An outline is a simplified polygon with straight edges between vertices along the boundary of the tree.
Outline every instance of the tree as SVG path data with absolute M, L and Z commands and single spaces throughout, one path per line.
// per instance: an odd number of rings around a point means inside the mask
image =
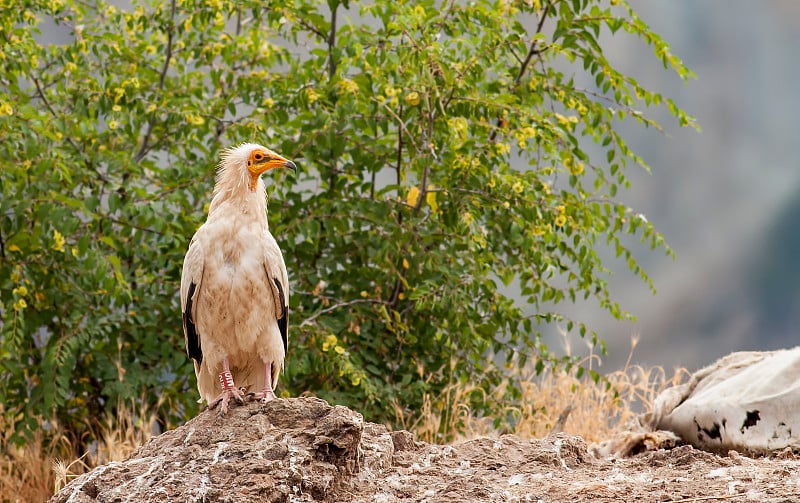
M 485 388 L 503 382 L 504 364 L 532 362 L 540 369 L 560 362 L 540 341 L 541 325 L 555 323 L 601 344 L 592 329 L 559 313 L 561 304 L 591 298 L 617 319 L 629 316 L 607 292 L 608 271 L 597 250 L 608 245 L 652 288 L 624 239 L 628 234 L 670 252 L 652 225 L 616 197 L 620 188 L 627 189 L 626 165 L 646 166 L 616 130 L 621 119 L 632 119 L 647 127 L 660 127 L 641 110 L 662 105 L 685 127 L 695 122 L 670 100 L 644 88 L 609 64 L 600 38 L 626 33 L 649 45 L 666 67 L 685 80 L 691 74 L 624 1 L 564 0 L 445 2 L 267 2 L 137 2 L 125 10 L 101 1 L 28 1 L 3 11 L 0 92 L 1 183 L 0 266 L 2 321 L 0 402 L 20 433 L 36 428 L 38 417 L 52 417 L 81 437 L 120 400 L 141 399 L 158 409 L 167 423 L 196 413 L 194 379 L 183 349 L 177 293 L 181 262 L 190 236 L 206 214 L 219 148 L 242 141 L 261 142 L 299 162 L 298 176 L 277 175 L 269 190 L 270 225 L 284 251 L 292 285 L 290 344 L 284 394 L 310 393 L 360 409 L 370 419 L 392 422 L 396 414 L 417 415 L 424 396 L 435 396 L 449 383 L 470 380 Z M 514 284 L 539 313 L 530 319 L 502 287 Z M 68 32 L 67 44 L 46 44 L 43 32 Z M 491 415 L 500 406 L 475 395 L 473 406 Z

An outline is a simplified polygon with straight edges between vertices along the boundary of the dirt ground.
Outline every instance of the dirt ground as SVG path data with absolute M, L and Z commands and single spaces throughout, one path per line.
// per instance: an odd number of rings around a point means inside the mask
M 527 440 L 511 435 L 494 438 L 480 438 L 444 446 L 416 442 L 407 431 L 388 432 L 384 426 L 365 422 L 359 413 L 311 397 L 235 406 L 224 419 L 209 411 L 143 445 L 126 461 L 106 464 L 73 480 L 50 500 L 55 503 L 118 502 L 327 502 L 403 503 L 410 502 L 705 502 L 709 501 L 800 502 L 800 458 L 788 450 L 768 458 L 751 458 L 732 452 L 720 456 L 686 446 L 644 452 L 628 458 L 596 458 L 582 438 L 561 433 L 541 439 Z
M 686 502 L 714 501 L 800 502 L 800 460 L 790 453 L 771 458 L 748 458 L 734 452 L 720 456 L 686 446 L 640 454 L 626 459 L 595 459 L 589 455 L 582 439 L 561 434 L 540 440 L 522 440 L 513 436 L 477 439 L 450 446 L 427 446 L 417 451 L 397 451 L 391 472 L 344 497 L 341 501 L 408 502 L 455 502 L 474 501 L 497 502 Z

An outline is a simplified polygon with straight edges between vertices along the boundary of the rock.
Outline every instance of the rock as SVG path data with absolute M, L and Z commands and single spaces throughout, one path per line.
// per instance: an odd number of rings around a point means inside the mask
M 202 413 L 179 428 L 164 433 L 141 447 L 126 461 L 109 463 L 77 478 L 50 499 L 52 503 L 81 502 L 164 501 L 298 502 L 326 500 L 359 473 L 370 473 L 390 467 L 393 453 L 393 440 L 384 426 L 365 424 L 361 415 L 342 406 L 332 406 L 317 398 L 279 399 L 265 404 L 254 403 L 232 408 L 224 419 L 213 413 Z
M 589 454 L 584 439 L 559 432 L 541 439 L 522 439 L 513 435 L 476 438 L 447 445 L 432 445 L 417 441 L 409 431 L 388 432 L 385 427 L 367 422 L 357 412 L 310 397 L 234 406 L 222 420 L 213 412 L 202 413 L 182 426 L 152 439 L 125 461 L 109 463 L 75 479 L 52 498 L 51 502 L 93 503 L 98 502 L 283 502 L 378 503 L 547 502 L 594 503 L 600 501 L 625 502 L 724 499 L 733 496 L 745 500 L 772 503 L 796 501 L 800 460 L 788 451 L 782 459 L 750 459 L 736 453 L 723 457 L 687 446 L 646 452 L 627 458 L 597 459 Z

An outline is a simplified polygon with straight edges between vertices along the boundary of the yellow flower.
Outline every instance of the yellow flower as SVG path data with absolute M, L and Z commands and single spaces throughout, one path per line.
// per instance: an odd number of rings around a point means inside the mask
M 556 208 L 557 212 L 561 214 L 565 213 L 565 206 L 563 205 L 558 205 Z
M 329 349 L 337 344 L 338 340 L 336 336 L 332 334 L 330 334 L 326 336 L 325 340 L 322 345 L 322 350 L 325 352 L 329 351 Z
M 111 130 L 116 130 L 118 127 L 118 122 L 114 120 L 112 120 L 108 122 L 108 128 Z
M 187 114 L 186 117 L 187 122 L 188 122 L 193 125 L 197 125 L 197 126 L 205 124 L 205 120 L 202 116 L 193 114 Z
M 4 101 L 0 101 L 0 116 L 4 116 L 11 115 L 13 114 L 13 110 L 12 106 L 8 103 Z
M 25 300 L 20 298 L 20 299 L 15 302 L 13 306 L 14 311 L 19 311 L 26 308 L 27 304 Z
M 275 102 L 274 101 L 272 98 L 266 98 L 262 103 L 263 106 L 267 108 L 271 108 L 273 107 Z
M 9 251 L 12 252 L 20 252 L 21 254 L 21 249 L 15 244 L 11 244 L 8 248 Z
M 146 111 L 147 113 L 151 113 L 157 109 L 157 105 L 153 103 L 152 103 L 147 106 Z
M 470 212 L 466 212 L 462 214 L 462 219 L 466 225 L 471 225 L 474 221 L 474 217 Z
M 28 292 L 27 288 L 25 286 L 21 286 L 12 290 L 12 293 L 21 297 L 23 297 L 27 296 Z
M 403 269 L 409 269 L 410 265 L 407 259 L 405 258 L 404 257 L 402 262 L 403 266 Z
M 503 156 L 509 153 L 510 151 L 510 145 L 505 143 L 498 143 L 496 144 L 495 145 L 495 150 L 498 155 Z
M 405 98 L 406 103 L 412 106 L 416 106 L 419 105 L 420 101 L 420 97 L 418 92 L 414 91 L 413 91 L 409 93 L 408 93 Z
M 361 377 L 357 375 L 351 377 L 351 384 L 354 386 L 359 386 L 359 385 L 361 381 Z
M 561 125 L 569 128 L 578 122 L 578 118 L 575 116 L 570 116 L 566 117 L 556 112 L 555 116 L 558 121 Z
M 122 110 L 121 106 L 117 105 L 115 105 L 112 107 L 112 111 L 116 112 L 120 112 Z
M 314 103 L 318 100 L 320 96 L 314 89 L 309 87 L 310 88 L 306 88 L 307 99 L 308 99 L 309 104 L 313 104 Z
M 354 95 L 358 94 L 359 90 L 358 85 L 353 80 L 347 79 L 342 79 L 338 84 L 339 89 L 340 93 L 346 93 Z
M 563 214 L 561 214 L 556 217 L 555 221 L 555 225 L 560 227 L 566 224 L 566 216 Z
M 524 188 L 524 184 L 520 181 L 516 181 L 512 186 L 512 190 L 517 193 L 519 194 L 523 192 Z
M 362 298 L 366 298 L 368 296 L 368 292 L 362 290 L 360 293 L 360 295 Z
M 345 349 L 341 346 L 337 345 L 334 347 L 334 351 L 338 354 L 341 355 L 345 353 Z
M 54 243 L 52 249 L 59 252 L 64 252 L 64 248 L 65 240 L 64 236 L 57 230 L 54 229 L 53 234 Z

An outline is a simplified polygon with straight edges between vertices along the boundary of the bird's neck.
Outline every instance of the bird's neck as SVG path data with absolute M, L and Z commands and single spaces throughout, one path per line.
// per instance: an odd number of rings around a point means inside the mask
M 266 195 L 266 190 L 263 181 L 259 179 L 254 191 L 250 190 L 247 183 L 222 185 L 218 181 L 209 209 L 209 220 L 219 213 L 237 213 L 261 221 L 266 225 L 267 200 Z

